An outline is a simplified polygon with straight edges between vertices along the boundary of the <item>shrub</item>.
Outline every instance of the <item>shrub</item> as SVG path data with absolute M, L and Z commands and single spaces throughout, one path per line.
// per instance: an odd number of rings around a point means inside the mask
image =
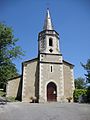
M 74 98 L 74 102 L 78 102 L 80 96 L 82 95 L 87 96 L 87 90 L 83 89 L 75 89 L 73 96 Z
M 6 95 L 6 93 L 2 90 L 0 90 L 0 96 L 2 97 Z
M 87 102 L 90 103 L 90 85 L 87 90 Z

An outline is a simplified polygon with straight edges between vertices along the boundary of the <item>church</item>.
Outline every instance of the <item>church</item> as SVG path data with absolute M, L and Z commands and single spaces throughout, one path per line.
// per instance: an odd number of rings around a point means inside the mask
M 8 81 L 8 83 L 6 89 L 6 95 L 7 97 L 11 97 L 11 96 L 21 100 L 23 102 L 33 102 L 33 100 L 34 100 L 40 103 L 49 102 L 68 102 L 68 99 L 72 99 L 70 100 L 73 101 L 74 83 L 74 73 L 73 71 L 74 65 L 64 60 L 60 49 L 60 44 L 59 46 L 60 39 L 59 35 L 54 28 L 51 17 L 49 9 L 47 9 L 46 14 L 45 20 L 44 24 L 43 29 L 38 35 L 38 57 L 35 58 L 24 62 L 22 64 L 22 75 L 12 79 Z

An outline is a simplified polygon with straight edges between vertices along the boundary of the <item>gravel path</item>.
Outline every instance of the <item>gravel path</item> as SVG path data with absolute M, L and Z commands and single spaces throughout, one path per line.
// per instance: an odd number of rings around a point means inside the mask
M 6 105 L 0 105 L 0 120 L 90 120 L 90 105 L 88 104 L 81 104 L 69 103 L 71 104 L 65 103 L 52 103 L 38 104 L 22 103 L 9 103 Z

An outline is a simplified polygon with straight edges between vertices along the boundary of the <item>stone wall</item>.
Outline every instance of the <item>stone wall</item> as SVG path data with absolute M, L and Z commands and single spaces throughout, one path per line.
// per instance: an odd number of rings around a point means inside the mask
M 58 63 L 62 63 L 62 55 L 58 54 L 59 55 L 56 55 L 52 54 L 54 55 L 48 54 L 43 54 L 45 53 L 42 54 L 41 52 L 40 57 L 40 61 L 45 62 L 51 62 Z
M 57 64 L 53 64 L 53 66 L 52 64 L 48 64 L 44 63 L 42 64 L 41 62 L 40 67 L 41 67 L 40 76 L 40 102 L 46 102 L 47 100 L 47 86 L 49 82 L 54 82 L 56 84 L 57 88 L 57 101 L 62 101 L 60 100 L 61 98 L 64 94 L 63 95 L 64 90 L 63 92 L 64 88 L 63 83 L 63 74 L 62 65 Z M 52 72 L 50 71 L 51 65 L 52 67 Z
M 61 100 L 64 95 L 64 85 L 63 81 L 64 83 L 63 75 L 63 71 L 62 56 L 60 55 L 53 55 L 43 54 L 43 57 L 42 54 L 40 54 L 40 58 L 39 71 L 40 71 L 39 74 L 39 99 L 40 97 L 39 102 L 47 102 L 47 86 L 49 82 L 52 82 L 56 84 L 57 88 L 57 101 L 61 101 Z M 52 66 L 52 70 L 51 72 L 51 68 Z
M 65 99 L 71 97 L 73 98 L 74 85 L 74 81 L 73 70 L 73 66 L 68 64 L 67 64 L 65 61 L 63 65 L 64 71 L 64 91 Z
M 6 96 L 8 97 L 12 97 L 19 98 L 20 100 L 21 94 L 21 76 L 14 78 L 8 81 L 6 89 Z
M 46 30 L 48 31 L 42 31 L 39 35 L 39 49 L 40 53 L 50 53 L 53 54 L 51 53 L 56 54 L 60 54 L 59 43 L 59 35 L 54 31 L 50 31 Z M 49 39 L 52 39 L 52 46 L 49 46 Z M 52 53 L 48 50 L 53 49 L 53 52 Z
M 37 97 L 38 99 L 38 88 L 39 90 L 38 86 L 39 88 L 38 83 L 38 59 L 34 59 L 36 60 L 32 60 L 29 62 L 25 62 L 23 65 L 23 81 L 22 96 L 22 101 L 25 102 L 30 102 L 32 98 L 33 98 Z

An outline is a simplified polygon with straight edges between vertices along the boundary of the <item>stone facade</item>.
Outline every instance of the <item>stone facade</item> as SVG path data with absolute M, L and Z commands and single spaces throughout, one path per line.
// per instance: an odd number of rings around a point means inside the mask
M 18 97 L 17 94 L 18 94 L 22 101 L 25 102 L 32 102 L 32 100 L 37 100 L 37 102 L 50 102 L 54 101 L 61 102 L 67 102 L 67 99 L 71 97 L 73 102 L 74 81 L 73 68 L 75 66 L 70 63 L 64 60 L 60 50 L 59 43 L 59 35 L 54 29 L 52 25 L 52 23 L 49 11 L 48 9 L 47 12 L 45 22 L 43 29 L 44 30 L 40 32 L 38 36 L 38 57 L 34 59 L 27 61 L 23 62 L 22 65 L 22 76 L 20 80 L 20 78 L 14 79 L 13 80 L 8 82 L 7 89 L 7 96 L 13 96 Z M 18 90 L 18 88 L 21 84 L 20 90 Z M 13 85 L 13 89 L 12 87 Z
M 62 59 L 62 55 L 48 54 L 40 54 L 40 58 L 41 56 L 40 60 L 39 69 L 40 67 L 39 72 L 40 70 L 39 74 L 40 78 L 39 79 L 39 84 L 40 88 L 39 91 L 40 89 L 39 94 L 39 101 L 42 102 L 47 102 L 47 87 L 48 83 L 52 82 L 56 84 L 57 88 L 57 101 L 60 101 L 60 99 L 63 95 L 64 97 L 64 88 L 63 81 L 64 83 L 63 76 L 63 66 Z M 52 72 L 51 70 L 52 68 Z
M 38 88 L 39 90 L 38 86 L 39 88 L 38 83 L 38 59 L 37 58 L 29 61 L 24 62 L 23 65 L 23 79 L 22 77 L 23 81 L 22 85 L 23 83 L 22 94 L 22 101 L 26 101 L 30 102 L 30 99 L 36 97 L 38 98 Z
M 72 97 L 73 98 L 73 94 L 74 88 L 75 90 L 74 85 L 74 79 L 73 70 L 73 66 L 65 61 L 63 62 L 64 76 L 64 94 L 65 98 L 67 98 Z M 72 99 L 72 100 L 73 100 L 73 99 Z
M 21 84 L 22 86 L 21 80 L 22 76 L 20 76 L 15 78 L 14 78 L 8 81 L 7 88 L 6 86 L 6 91 L 7 97 L 14 97 L 19 99 L 20 101 L 21 99 L 21 90 L 22 92 Z

